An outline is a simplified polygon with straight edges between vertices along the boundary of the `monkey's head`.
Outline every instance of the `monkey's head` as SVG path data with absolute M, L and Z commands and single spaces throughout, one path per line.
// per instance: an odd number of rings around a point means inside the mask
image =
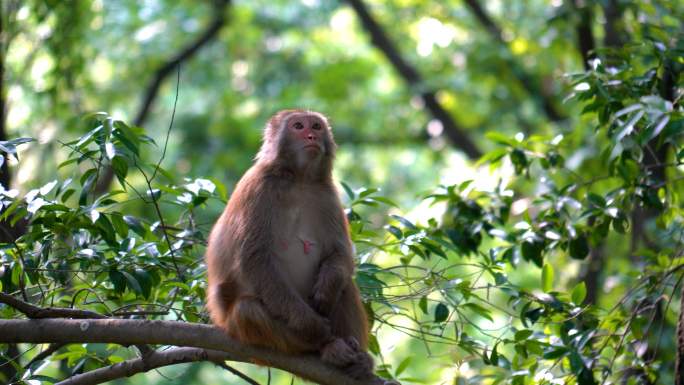
M 288 169 L 296 173 L 304 172 L 318 174 L 329 174 L 336 146 L 333 140 L 329 125 L 325 116 L 317 112 L 297 109 L 280 111 L 270 119 L 265 128 L 263 143 L 257 157 L 258 162 Z

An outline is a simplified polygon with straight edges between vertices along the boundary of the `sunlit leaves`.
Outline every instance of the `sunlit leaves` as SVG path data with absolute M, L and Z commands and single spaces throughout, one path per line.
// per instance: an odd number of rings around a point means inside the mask
M 571 297 L 573 303 L 577 304 L 581 304 L 585 297 L 587 292 L 586 285 L 584 282 L 582 282 L 574 287 Z
M 554 272 L 553 268 L 550 264 L 546 263 L 543 268 L 542 271 L 541 281 L 542 285 L 542 290 L 546 293 L 550 292 L 552 288 L 554 277 Z

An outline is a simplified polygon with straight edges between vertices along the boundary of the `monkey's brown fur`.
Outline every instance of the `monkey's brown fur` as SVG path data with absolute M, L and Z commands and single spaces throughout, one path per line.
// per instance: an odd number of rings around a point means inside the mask
M 208 276 L 208 307 L 216 324 L 220 325 L 233 337 L 247 344 L 262 346 L 290 354 L 320 352 L 323 361 L 345 368 L 349 375 L 359 378 L 373 371 L 373 360 L 366 351 L 368 344 L 368 324 L 357 287 L 352 279 L 355 267 L 353 249 L 343 208 L 331 176 L 335 145 L 326 118 L 315 112 L 299 110 L 286 110 L 278 113 L 269 120 L 264 132 L 264 142 L 257 156 L 257 162 L 243 177 L 236 187 L 224 212 L 211 232 L 206 257 Z

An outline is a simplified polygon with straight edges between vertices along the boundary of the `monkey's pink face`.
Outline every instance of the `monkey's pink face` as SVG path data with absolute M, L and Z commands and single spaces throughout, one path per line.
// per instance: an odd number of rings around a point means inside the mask
M 300 115 L 294 117 L 289 120 L 287 128 L 293 135 L 298 145 L 298 149 L 310 156 L 314 156 L 319 154 L 325 152 L 325 140 L 327 133 L 327 124 L 319 117 L 315 115 Z

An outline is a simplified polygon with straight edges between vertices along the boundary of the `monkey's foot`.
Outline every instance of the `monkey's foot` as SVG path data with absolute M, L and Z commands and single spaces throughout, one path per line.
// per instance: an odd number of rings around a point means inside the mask
M 363 378 L 373 373 L 374 362 L 371 356 L 365 351 L 356 352 L 354 359 L 352 363 L 345 367 L 346 374 L 353 378 L 358 380 Z
M 322 361 L 329 363 L 333 365 L 342 367 L 350 364 L 355 361 L 357 353 L 341 338 L 336 338 L 327 344 L 321 351 L 321 357 Z

